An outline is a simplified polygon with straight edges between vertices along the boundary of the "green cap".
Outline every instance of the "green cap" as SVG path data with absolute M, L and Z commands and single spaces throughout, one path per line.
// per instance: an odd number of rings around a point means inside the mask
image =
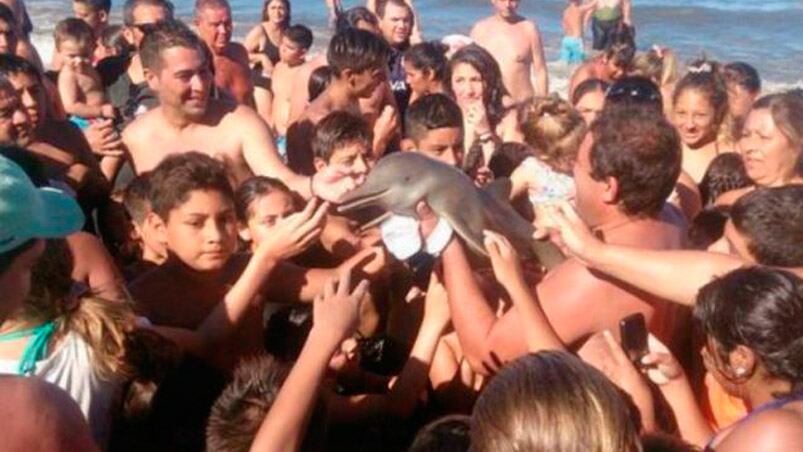
M 80 230 L 84 223 L 84 216 L 76 201 L 61 191 L 51 188 L 36 188 L 21 168 L 9 159 L 0 156 L 0 253 L 12 250 L 32 239 L 60 238 Z

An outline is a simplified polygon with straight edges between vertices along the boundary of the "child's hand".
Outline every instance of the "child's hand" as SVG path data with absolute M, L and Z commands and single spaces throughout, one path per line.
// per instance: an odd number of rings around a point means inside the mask
M 114 106 L 111 104 L 105 104 L 101 106 L 101 116 L 104 118 L 113 119 L 117 117 L 116 112 Z
M 481 99 L 478 99 L 466 106 L 464 112 L 466 123 L 470 126 L 477 138 L 486 133 L 492 132 L 487 115 L 487 111 Z
M 314 198 L 307 203 L 303 210 L 278 221 L 272 234 L 260 244 L 255 254 L 266 256 L 279 260 L 287 259 L 304 251 L 318 239 L 325 223 L 325 217 L 329 204 L 325 202 L 318 205 L 318 200 Z
M 358 326 L 361 301 L 369 289 L 369 284 L 367 280 L 362 280 L 353 291 L 349 292 L 351 281 L 351 272 L 345 271 L 337 280 L 333 278 L 325 284 L 323 292 L 315 298 L 313 308 L 313 327 L 311 333 L 332 346 L 338 346 L 341 342 L 354 333 Z
M 523 275 L 518 256 L 509 241 L 503 236 L 489 230 L 483 231 L 485 248 L 488 252 L 496 278 L 503 286 L 508 287 L 517 282 L 524 280 Z

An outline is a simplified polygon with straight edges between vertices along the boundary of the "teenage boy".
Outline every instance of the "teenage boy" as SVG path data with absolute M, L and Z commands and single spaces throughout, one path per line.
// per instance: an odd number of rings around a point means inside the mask
M 349 29 L 337 34 L 331 39 L 327 55 L 328 62 L 332 72 L 332 79 L 326 90 L 315 99 L 297 121 L 287 130 L 288 161 L 290 168 L 301 174 L 311 174 L 315 171 L 311 141 L 315 125 L 332 112 L 342 111 L 360 115 L 359 100 L 371 96 L 380 83 L 387 83 L 387 62 L 389 51 L 387 44 L 380 38 L 370 32 L 356 29 Z
M 457 104 L 449 97 L 443 94 L 431 94 L 422 97 L 411 104 L 407 110 L 405 117 L 405 137 L 402 141 L 402 149 L 408 151 L 414 151 L 456 167 L 461 167 L 463 160 L 464 152 L 462 112 Z

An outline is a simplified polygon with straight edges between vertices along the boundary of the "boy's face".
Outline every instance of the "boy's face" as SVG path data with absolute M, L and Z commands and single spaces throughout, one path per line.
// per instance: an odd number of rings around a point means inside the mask
M 331 166 L 336 167 L 339 171 L 352 177 L 357 185 L 361 185 L 364 181 L 367 174 L 374 162 L 371 150 L 366 144 L 357 142 L 344 145 L 335 149 L 327 163 L 319 158 L 315 158 L 315 163 L 316 171 L 320 171 L 325 168 Z
M 463 163 L 464 147 L 464 135 L 461 127 L 446 127 L 428 130 L 417 142 L 415 148 L 416 151 L 429 157 L 443 162 L 452 166 L 459 166 Z
M 371 96 L 380 84 L 387 80 L 387 68 L 383 66 L 379 68 L 370 68 L 360 72 L 349 72 L 349 84 L 354 95 L 359 98 L 367 98 Z
M 156 224 L 162 240 L 167 243 L 168 250 L 177 256 L 184 264 L 197 271 L 213 271 L 222 269 L 236 249 L 237 239 L 237 224 L 232 201 L 218 191 L 195 190 L 190 193 L 187 201 L 170 211 L 167 220 Z
M 280 60 L 290 66 L 296 66 L 303 63 L 307 50 L 300 45 L 294 42 L 287 37 L 283 37 L 279 48 Z
M 32 127 L 36 127 L 45 119 L 46 99 L 46 93 L 39 79 L 32 75 L 22 72 L 7 75 L 9 80 L 16 90 L 24 107 L 30 121 Z
M 92 42 L 81 43 L 70 39 L 68 39 L 61 42 L 58 47 L 58 51 L 62 58 L 65 64 L 69 66 L 72 70 L 81 72 L 91 66 L 92 58 L 94 51 L 95 44 Z
M 72 6 L 74 17 L 83 21 L 88 24 L 97 35 L 106 25 L 108 20 L 108 16 L 106 12 L 101 10 L 95 10 L 88 4 L 81 2 L 73 2 Z
M 250 241 L 254 250 L 265 238 L 270 236 L 278 221 L 286 217 L 295 211 L 293 200 L 289 194 L 278 190 L 259 197 L 252 202 L 250 208 L 250 215 L 246 224 L 247 230 L 240 235 L 245 239 Z

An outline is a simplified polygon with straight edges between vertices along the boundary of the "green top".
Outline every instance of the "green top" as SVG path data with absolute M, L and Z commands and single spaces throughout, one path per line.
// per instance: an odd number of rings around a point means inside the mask
M 597 20 L 604 21 L 611 21 L 619 19 L 622 15 L 621 8 L 617 7 L 601 7 L 595 11 L 594 16 Z
M 56 330 L 56 326 L 53 320 L 33 328 L 8 332 L 0 335 L 0 342 L 19 339 L 27 337 L 31 337 L 26 346 L 20 359 L 18 371 L 20 375 L 31 375 L 34 373 L 37 361 L 44 359 L 47 355 L 47 346 Z

